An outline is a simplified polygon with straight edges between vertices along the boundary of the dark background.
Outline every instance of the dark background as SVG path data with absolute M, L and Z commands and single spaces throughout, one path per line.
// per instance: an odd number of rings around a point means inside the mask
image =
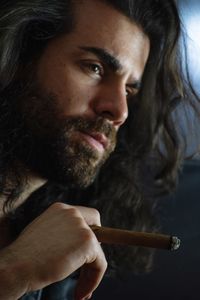
M 146 299 L 163 300 L 196 300 L 200 299 L 199 289 L 200 285 L 200 161 L 189 161 L 185 163 L 184 170 L 180 178 L 179 186 L 175 195 L 161 199 L 162 208 L 160 212 L 161 222 L 163 226 L 162 230 L 164 233 L 175 234 L 181 239 L 181 246 L 179 250 L 172 252 L 165 250 L 157 250 L 154 265 L 154 269 L 150 274 L 137 276 L 130 274 L 124 280 L 120 280 L 105 278 L 93 296 L 93 300 L 113 299 L 117 300 L 126 299 L 138 299 L 142 300 Z
M 200 161 L 194 160 L 192 161 L 186 161 L 182 174 L 181 173 L 178 189 L 174 195 L 161 200 L 161 206 L 160 217 L 162 225 L 162 232 L 175 234 L 180 237 L 182 242 L 179 250 L 175 252 L 171 252 L 163 250 L 158 250 L 156 254 L 153 272 L 147 275 L 137 276 L 129 273 L 125 280 L 105 278 L 102 282 L 92 298 L 94 300 L 112 299 L 114 300 L 129 299 L 180 300 L 200 300 Z M 200 90 L 200 0 L 179 0 L 178 2 L 183 22 L 188 35 L 187 42 L 190 74 L 196 89 Z M 196 141 L 189 140 L 188 146 L 193 149 L 193 143 L 200 144 Z M 188 139 L 191 132 L 188 132 Z

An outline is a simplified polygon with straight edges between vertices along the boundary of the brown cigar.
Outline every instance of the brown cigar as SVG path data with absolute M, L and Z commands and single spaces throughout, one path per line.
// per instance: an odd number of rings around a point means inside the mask
M 115 244 L 128 245 L 148 247 L 162 249 L 172 250 L 176 250 L 179 248 L 180 244 L 180 239 L 174 236 L 172 236 L 161 234 L 155 233 L 137 232 L 126 230 L 117 229 L 105 227 L 95 226 L 90 226 L 97 238 L 99 242 L 111 244 Z

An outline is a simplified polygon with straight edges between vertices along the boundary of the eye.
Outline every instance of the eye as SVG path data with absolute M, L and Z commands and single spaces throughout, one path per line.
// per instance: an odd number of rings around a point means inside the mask
M 127 99 L 128 99 L 136 95 L 138 91 L 137 89 L 133 88 L 127 88 L 126 91 L 126 95 Z
M 103 71 L 101 66 L 97 64 L 91 64 L 90 69 L 91 67 L 91 71 L 98 75 L 102 75 L 103 72 L 101 71 Z
M 99 76 L 97 77 L 102 77 L 104 74 L 104 70 L 103 66 L 99 63 L 87 62 L 83 62 L 82 66 L 85 71 L 86 69 L 86 72 L 92 75 Z

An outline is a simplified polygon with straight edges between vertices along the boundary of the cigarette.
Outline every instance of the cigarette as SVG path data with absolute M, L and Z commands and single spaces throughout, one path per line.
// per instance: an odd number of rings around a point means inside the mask
M 177 250 L 180 246 L 180 240 L 178 237 L 174 236 L 167 235 L 155 233 L 137 232 L 127 230 L 117 229 L 106 227 L 94 226 L 90 226 L 90 227 L 96 236 L 99 242 L 110 244 L 128 245 L 137 246 L 156 248 L 156 249 Z

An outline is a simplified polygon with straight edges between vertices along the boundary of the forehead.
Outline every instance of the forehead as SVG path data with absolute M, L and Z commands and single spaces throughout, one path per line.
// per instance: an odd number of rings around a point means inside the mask
M 75 5 L 75 27 L 72 33 L 66 36 L 66 46 L 69 39 L 74 46 L 86 46 L 106 49 L 110 53 L 117 58 L 125 69 L 133 65 L 136 73 L 143 69 L 149 53 L 149 39 L 143 32 L 141 28 L 128 18 L 114 8 L 103 1 L 97 0 L 85 0 L 83 1 L 77 1 Z

